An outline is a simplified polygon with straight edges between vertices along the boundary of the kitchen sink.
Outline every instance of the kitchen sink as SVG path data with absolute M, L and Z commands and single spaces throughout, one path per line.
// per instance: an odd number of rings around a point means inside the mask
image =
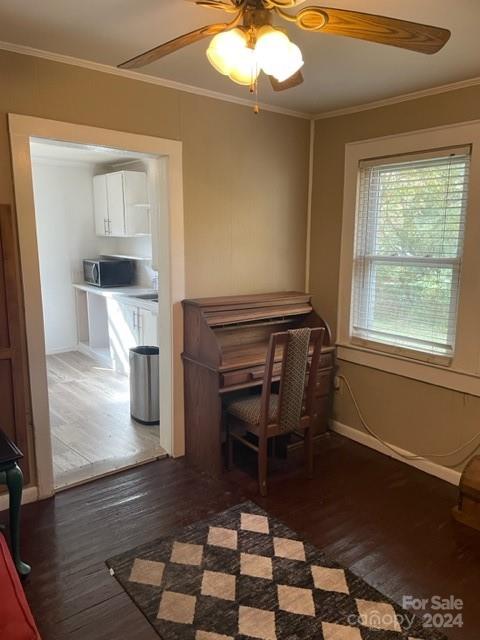
M 130 296 L 130 297 L 142 300 L 146 300 L 154 302 L 158 302 L 158 293 L 145 293 L 147 294 L 142 294 Z

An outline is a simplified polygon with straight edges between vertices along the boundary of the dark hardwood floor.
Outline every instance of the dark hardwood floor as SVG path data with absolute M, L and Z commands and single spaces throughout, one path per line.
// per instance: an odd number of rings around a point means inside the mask
M 252 498 L 334 559 L 348 567 L 386 595 L 401 603 L 404 594 L 424 598 L 434 595 L 453 596 L 464 600 L 464 628 L 447 631 L 452 640 L 478 640 L 480 633 L 480 534 L 455 523 L 450 519 L 450 509 L 457 497 L 454 487 L 336 435 L 327 435 L 322 439 L 314 480 L 305 479 L 301 467 L 293 464 L 272 473 L 267 499 L 256 497 L 254 479 L 242 471 L 233 471 L 222 481 L 209 480 L 186 467 L 183 461 L 163 460 L 63 492 L 53 499 L 23 507 L 23 557 L 33 565 L 33 573 L 25 584 L 26 593 L 44 640 L 159 640 L 157 635 L 105 567 L 105 559 L 248 498 Z M 0 520 L 7 519 L 4 511 Z

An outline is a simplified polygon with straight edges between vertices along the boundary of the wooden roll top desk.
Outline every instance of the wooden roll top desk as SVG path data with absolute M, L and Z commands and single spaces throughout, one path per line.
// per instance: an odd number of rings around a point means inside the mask
M 228 399 L 262 385 L 263 375 L 270 335 L 275 332 L 302 327 L 322 327 L 326 329 L 317 380 L 315 433 L 317 437 L 327 429 L 332 396 L 334 364 L 334 348 L 331 344 L 331 334 L 327 323 L 313 310 L 310 294 L 295 292 L 281 292 L 277 293 L 184 300 L 184 350 L 185 410 L 186 456 L 189 463 L 211 475 L 218 475 L 223 471 L 222 448 L 223 429 L 222 425 L 224 404 Z M 280 363 L 274 373 L 280 374 Z M 275 359 L 280 361 L 281 355 L 280 351 Z

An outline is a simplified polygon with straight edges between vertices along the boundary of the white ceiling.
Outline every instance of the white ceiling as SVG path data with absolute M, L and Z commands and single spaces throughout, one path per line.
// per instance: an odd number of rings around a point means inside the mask
M 333 0 L 313 1 L 305 3 L 359 10 L 446 27 L 452 31 L 452 38 L 441 52 L 432 57 L 394 48 L 341 37 L 301 31 L 292 25 L 285 23 L 291 37 L 302 49 L 305 61 L 304 74 L 306 80 L 303 86 L 275 95 L 264 76 L 260 86 L 260 102 L 301 112 L 314 114 L 382 99 L 401 94 L 480 76 L 480 38 L 477 33 L 480 20 L 480 0 Z M 228 19 L 228 14 L 195 6 L 190 0 L 45 0 L 34 2 L 30 0 L 0 0 L 0 40 L 114 66 L 135 55 L 204 24 Z M 208 40 L 191 46 L 145 68 L 142 73 L 241 98 L 249 98 L 248 89 L 236 85 L 216 72 L 206 60 L 205 52 Z

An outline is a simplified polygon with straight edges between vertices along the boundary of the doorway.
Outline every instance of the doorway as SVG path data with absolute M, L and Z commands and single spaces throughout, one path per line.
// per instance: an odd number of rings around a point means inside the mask
M 66 486 L 166 455 L 180 456 L 184 454 L 182 349 L 183 333 L 181 301 L 184 297 L 184 266 L 181 143 L 155 138 L 10 114 L 9 119 L 24 292 L 38 491 L 43 498 Z M 160 430 L 130 419 L 130 395 L 128 379 L 128 350 L 133 346 L 153 341 L 158 335 L 160 371 Z M 124 199 L 136 217 L 111 219 L 100 230 L 95 180 L 121 182 L 123 190 L 130 177 L 136 185 L 142 172 L 146 177 L 148 198 Z M 131 262 L 136 275 L 130 285 L 138 290 L 102 291 L 84 280 L 83 258 Z M 125 227 L 120 231 L 113 226 L 121 219 Z M 113 190 L 109 199 L 114 203 L 116 195 Z M 159 299 L 155 310 L 154 291 Z
M 32 138 L 30 144 L 45 340 L 50 421 L 55 491 L 117 470 L 166 456 L 160 444 L 158 399 L 154 398 L 155 409 L 147 424 L 139 421 L 143 416 L 130 416 L 129 350 L 143 345 L 161 348 L 158 330 L 158 250 L 153 251 L 152 215 L 157 209 L 150 168 L 153 157 L 115 149 Z M 100 275 L 104 266 L 107 278 L 92 279 L 92 272 Z

